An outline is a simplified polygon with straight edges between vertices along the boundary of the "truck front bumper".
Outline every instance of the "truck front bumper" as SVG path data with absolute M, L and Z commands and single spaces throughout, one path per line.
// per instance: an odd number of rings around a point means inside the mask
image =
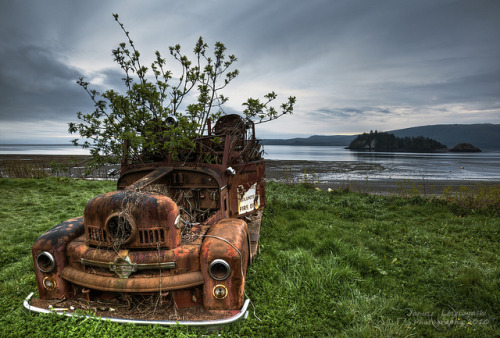
M 139 320 L 110 317 L 98 317 L 80 313 L 60 311 L 45 309 L 33 306 L 30 303 L 34 293 L 32 291 L 26 298 L 23 303 L 23 306 L 30 311 L 44 314 L 53 313 L 70 317 L 72 316 L 83 317 L 100 320 L 109 321 L 117 323 L 131 323 L 139 325 L 160 325 L 165 326 L 178 325 L 182 325 L 207 328 L 208 329 L 215 329 L 220 328 L 226 325 L 231 324 L 248 317 L 248 307 L 250 303 L 250 299 L 246 299 L 242 307 L 236 315 L 222 319 L 212 320 L 192 321 L 186 320 L 182 321 L 162 320 Z

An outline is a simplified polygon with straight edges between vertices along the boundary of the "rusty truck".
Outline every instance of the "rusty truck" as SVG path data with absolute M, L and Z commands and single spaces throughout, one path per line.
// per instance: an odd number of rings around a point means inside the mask
M 246 312 L 249 303 L 245 293 L 247 269 L 257 255 L 262 213 L 266 204 L 265 191 L 265 166 L 261 144 L 255 136 L 254 123 L 235 114 L 221 117 L 209 130 L 208 134 L 194 140 L 194 145 L 182 160 L 144 161 L 132 164 L 124 155 L 116 191 L 97 196 L 88 201 L 81 216 L 66 221 L 54 227 L 39 237 L 34 244 L 32 250 L 39 299 L 28 296 L 24 306 L 33 311 L 45 312 L 61 309 L 68 316 L 78 309 L 78 304 L 87 304 L 84 310 L 91 309 L 92 302 L 110 303 L 113 313 L 104 311 L 100 315 L 115 321 L 168 324 L 180 322 L 202 325 L 222 324 L 240 319 Z M 155 303 L 155 309 L 151 311 L 152 319 L 134 312 L 134 300 L 142 304 Z M 170 308 L 178 317 L 162 316 L 160 307 Z M 120 304 L 127 304 L 128 318 L 120 318 Z

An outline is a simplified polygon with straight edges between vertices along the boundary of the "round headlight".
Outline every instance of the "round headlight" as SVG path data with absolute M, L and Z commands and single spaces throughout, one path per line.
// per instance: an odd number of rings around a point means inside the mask
M 37 255 L 36 262 L 37 266 L 39 270 L 45 273 L 48 273 L 52 271 L 55 267 L 55 260 L 53 256 L 49 252 L 45 251 L 43 251 Z
M 208 270 L 211 277 L 216 280 L 221 281 L 226 279 L 229 277 L 231 270 L 230 266 L 225 260 L 221 259 L 216 259 L 210 263 L 209 268 Z
M 111 237 L 112 243 L 117 244 L 123 244 L 128 243 L 132 239 L 132 235 L 135 229 L 134 225 L 132 223 L 128 217 L 124 217 L 117 214 L 113 214 L 107 219 L 106 224 L 107 230 Z

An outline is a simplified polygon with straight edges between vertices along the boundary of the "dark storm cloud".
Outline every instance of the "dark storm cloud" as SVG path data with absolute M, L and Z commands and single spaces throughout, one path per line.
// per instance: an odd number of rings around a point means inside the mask
M 3 60 L 0 65 L 0 118 L 4 120 L 53 119 L 65 118 L 74 113 L 75 106 L 83 105 L 81 91 L 75 82 L 81 75 L 77 70 L 58 60 L 50 51 L 37 46 L 15 46 L 14 48 L 0 50 L 0 59 Z
M 78 44 L 83 35 L 78 34 L 74 27 L 85 26 L 88 18 L 89 8 L 78 3 L 54 1 L 1 1 L 0 9 L 0 120 L 5 121 L 67 121 L 73 119 L 77 110 L 90 107 L 84 92 L 75 82 L 82 74 L 82 70 L 71 65 L 67 55 L 68 51 Z M 81 20 L 82 26 L 76 23 Z

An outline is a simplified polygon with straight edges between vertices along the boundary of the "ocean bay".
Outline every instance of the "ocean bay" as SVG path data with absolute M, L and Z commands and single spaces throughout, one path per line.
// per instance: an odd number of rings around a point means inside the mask
M 500 151 L 489 151 L 478 153 L 409 153 L 387 152 L 369 152 L 351 151 L 342 146 L 302 146 L 264 145 L 265 158 L 284 167 L 288 166 L 292 167 L 299 162 L 300 171 L 311 174 L 321 181 L 354 180 L 406 180 L 425 181 L 439 180 L 500 182 Z M 27 158 L 31 155 L 89 155 L 88 150 L 75 147 L 69 144 L 67 145 L 0 145 L 0 155 L 22 155 Z
M 410 153 L 388 152 L 372 152 L 350 151 L 341 146 L 290 146 L 268 145 L 264 147 L 266 159 L 284 161 L 315 161 L 306 169 L 311 173 L 316 173 L 320 180 L 354 180 L 377 179 L 412 180 L 430 180 L 481 181 L 500 182 L 500 151 L 493 151 L 477 153 Z M 319 167 L 329 166 L 324 162 L 331 162 L 331 171 Z M 360 167 L 360 163 L 365 165 Z

